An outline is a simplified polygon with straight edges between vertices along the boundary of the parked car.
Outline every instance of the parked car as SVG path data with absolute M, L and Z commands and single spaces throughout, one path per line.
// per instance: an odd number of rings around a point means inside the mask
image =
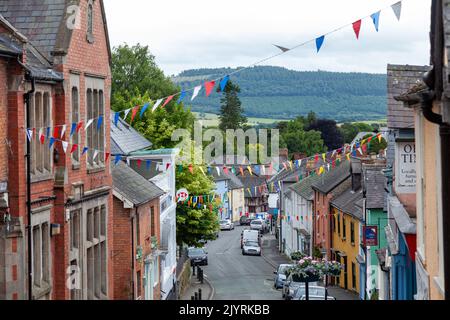
M 293 278 L 292 274 L 290 274 L 285 281 L 283 285 L 282 293 L 282 297 L 286 300 L 291 300 L 295 293 L 295 292 L 299 287 L 304 286 L 303 282 L 294 281 L 297 280 Z M 317 282 L 311 282 L 309 287 L 316 286 L 317 286 Z
M 265 228 L 265 224 L 263 220 L 257 219 L 251 221 L 250 226 L 251 230 L 257 230 L 261 232 L 261 233 L 263 232 Z
M 243 230 L 241 234 L 241 249 L 242 249 L 245 242 L 248 241 L 254 241 L 258 242 L 259 245 L 260 243 L 260 236 L 258 231 L 256 230 L 251 230 L 245 229 L 247 230 Z
M 256 255 L 260 256 L 261 254 L 261 247 L 260 247 L 258 242 L 256 241 L 245 241 L 242 250 L 242 254 L 245 255 Z
M 250 223 L 252 220 L 252 219 L 246 216 L 241 216 L 239 220 L 239 224 L 242 225 L 250 225 Z
M 309 300 L 325 300 L 325 287 L 317 286 L 309 286 Z M 295 292 L 292 298 L 292 300 L 306 300 L 306 295 L 305 286 L 303 285 L 299 287 L 298 287 Z M 327 300 L 336 300 L 336 298 L 331 296 L 327 296 Z
M 275 289 L 279 289 L 283 288 L 283 285 L 287 277 L 285 272 L 288 268 L 294 266 L 291 264 L 280 264 L 276 271 L 274 271 L 275 276 L 276 274 L 274 281 L 274 285 Z
M 227 219 L 225 220 L 221 220 L 219 224 L 220 224 L 220 230 L 234 230 L 234 223 L 230 221 L 232 220 Z
M 191 266 L 196 265 L 208 265 L 208 259 L 207 252 L 205 248 L 201 248 L 191 247 L 192 248 L 188 248 L 188 256 L 190 260 L 191 264 Z

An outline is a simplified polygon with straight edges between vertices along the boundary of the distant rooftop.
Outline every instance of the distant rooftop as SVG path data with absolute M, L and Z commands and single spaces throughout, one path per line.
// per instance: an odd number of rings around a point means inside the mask
M 120 118 L 115 126 L 113 117 L 111 117 L 111 154 L 129 155 L 130 153 L 151 147 L 152 143 L 145 138 L 126 122 Z

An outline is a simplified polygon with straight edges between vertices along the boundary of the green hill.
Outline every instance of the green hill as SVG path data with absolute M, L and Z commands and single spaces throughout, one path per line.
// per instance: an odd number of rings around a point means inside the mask
M 382 119 L 386 117 L 386 74 L 350 73 L 344 73 L 320 71 L 295 71 L 280 67 L 266 66 L 258 66 L 243 71 L 231 76 L 231 80 L 239 85 L 241 89 L 240 97 L 246 116 L 251 117 L 289 119 L 299 115 L 306 115 L 309 111 L 313 111 L 321 117 L 333 119 L 339 122 Z M 177 84 L 182 88 L 191 88 L 205 81 L 221 77 L 236 70 L 229 68 L 219 68 L 217 69 L 197 69 L 184 71 L 172 79 Z M 220 94 L 214 93 L 206 99 L 203 89 L 200 94 L 192 103 L 192 110 L 198 112 L 218 113 L 220 109 Z M 191 105 L 190 96 L 185 99 L 185 105 Z

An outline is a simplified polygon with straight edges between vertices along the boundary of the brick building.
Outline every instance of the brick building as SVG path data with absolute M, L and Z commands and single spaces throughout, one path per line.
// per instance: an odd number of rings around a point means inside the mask
M 115 223 L 113 227 L 114 233 L 114 239 L 113 272 L 115 285 L 113 298 L 123 300 L 133 299 L 160 300 L 160 276 L 158 245 L 161 241 L 160 232 L 160 197 L 165 192 L 146 179 L 122 162 L 116 165 L 112 164 L 112 171 L 114 184 L 113 213 Z
M 0 0 L 0 42 L 6 47 L 17 51 L 15 59 L 10 59 L 6 69 L 7 86 L 0 87 L 0 108 L 5 109 L 4 100 L 7 95 L 8 143 L 8 184 L 10 220 L 0 228 L 0 266 L 5 272 L 0 274 L 0 299 L 26 299 L 28 295 L 27 220 L 26 199 L 26 113 L 24 95 L 34 87 L 34 92 L 30 94 L 29 115 L 33 133 L 31 147 L 31 185 L 32 267 L 33 299 L 107 299 L 113 296 L 112 264 L 108 262 L 113 251 L 112 230 L 112 179 L 107 157 L 109 150 L 109 121 L 100 121 L 110 117 L 111 58 L 103 0 L 81 0 L 70 3 L 64 0 L 29 0 L 26 4 L 11 0 Z M 5 77 L 5 66 L 0 57 L 0 78 Z M 62 141 L 67 142 L 70 147 L 64 151 Z M 77 129 L 72 135 L 71 127 L 75 122 Z M 0 153 L 0 160 L 4 161 L 4 147 Z M 85 130 L 90 118 L 94 122 Z M 4 174 L 3 164 L 0 174 Z M 89 150 L 83 153 L 85 146 Z

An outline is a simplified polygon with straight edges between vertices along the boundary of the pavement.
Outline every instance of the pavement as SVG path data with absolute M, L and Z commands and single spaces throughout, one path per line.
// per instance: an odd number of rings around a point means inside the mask
M 203 283 L 199 282 L 197 278 L 197 269 L 196 271 L 196 275 L 191 275 L 190 284 L 190 286 L 186 289 L 184 293 L 181 297 L 180 300 L 192 300 L 192 298 L 190 298 L 196 294 L 194 293 L 199 293 L 199 289 L 201 289 L 202 300 L 212 300 L 214 295 L 214 288 L 209 281 L 205 274 Z M 204 268 L 202 265 L 200 268 Z

